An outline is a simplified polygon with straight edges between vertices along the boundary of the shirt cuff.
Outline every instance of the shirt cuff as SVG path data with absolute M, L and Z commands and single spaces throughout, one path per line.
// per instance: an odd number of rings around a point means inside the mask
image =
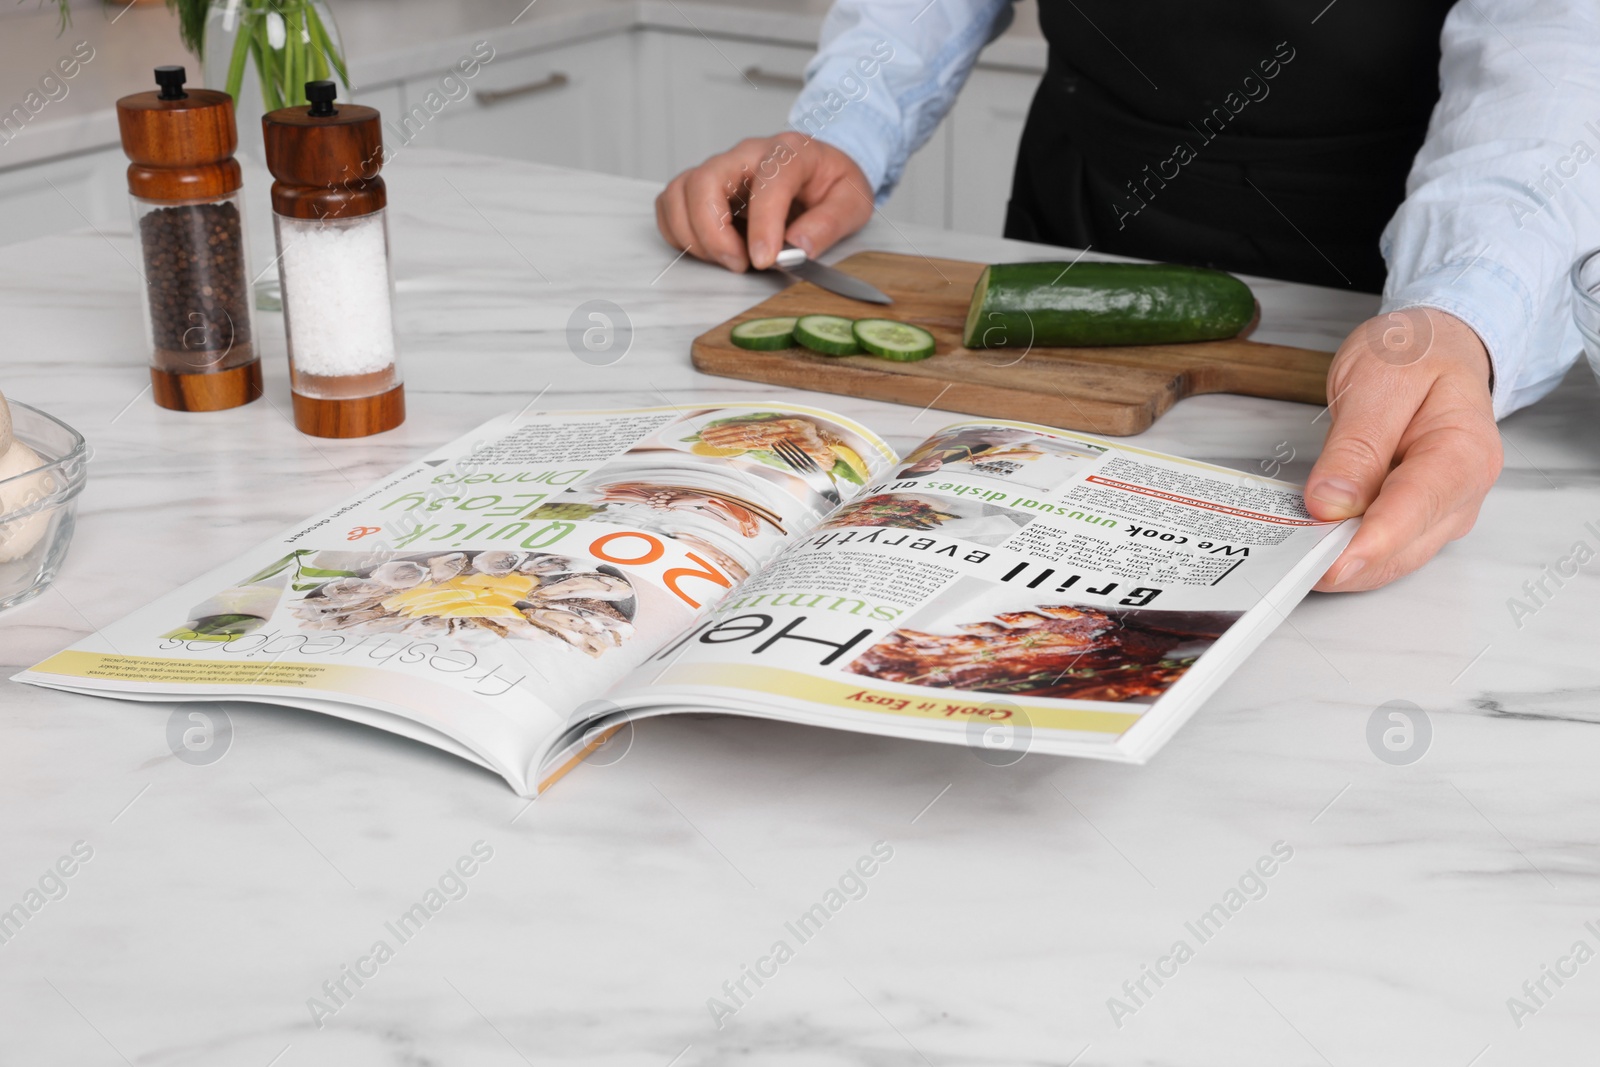
M 1411 307 L 1432 308 L 1452 315 L 1473 329 L 1487 349 L 1493 376 L 1492 401 L 1497 419 L 1549 392 L 1549 383 L 1520 381 L 1534 318 L 1534 300 L 1513 271 L 1481 256 L 1472 259 L 1447 262 L 1387 293 L 1380 308 L 1380 315 Z

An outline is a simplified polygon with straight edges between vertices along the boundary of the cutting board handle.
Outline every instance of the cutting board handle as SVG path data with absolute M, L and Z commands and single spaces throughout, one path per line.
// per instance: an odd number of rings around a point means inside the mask
M 1216 349 L 1196 353 L 1196 363 L 1184 370 L 1189 383 L 1185 396 L 1219 392 L 1320 405 L 1327 404 L 1327 379 L 1333 353 L 1248 341 L 1232 340 L 1215 343 Z

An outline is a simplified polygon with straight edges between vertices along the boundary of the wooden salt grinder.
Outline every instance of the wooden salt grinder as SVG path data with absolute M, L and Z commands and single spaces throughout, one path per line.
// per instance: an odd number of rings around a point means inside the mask
M 267 164 L 275 179 L 272 190 L 289 340 L 294 414 L 297 428 L 310 435 L 328 437 L 361 437 L 400 426 L 405 416 L 404 388 L 395 362 L 388 373 L 359 376 L 378 379 L 369 395 L 353 396 L 314 386 L 295 361 L 296 337 L 291 303 L 292 269 L 283 253 L 305 226 L 335 227 L 384 211 L 387 191 L 379 172 L 384 157 L 379 113 L 373 108 L 347 103 L 335 104 L 336 87 L 331 81 L 307 82 L 306 93 L 311 106 L 284 108 L 262 116 Z M 383 284 L 389 284 L 386 252 Z

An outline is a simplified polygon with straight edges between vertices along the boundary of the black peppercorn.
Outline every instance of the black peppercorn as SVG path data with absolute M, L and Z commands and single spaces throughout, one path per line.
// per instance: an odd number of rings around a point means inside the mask
M 254 358 L 249 317 L 250 287 L 246 271 L 240 213 L 234 202 L 225 201 L 154 208 L 139 218 L 156 365 L 175 374 L 217 370 L 240 365 Z

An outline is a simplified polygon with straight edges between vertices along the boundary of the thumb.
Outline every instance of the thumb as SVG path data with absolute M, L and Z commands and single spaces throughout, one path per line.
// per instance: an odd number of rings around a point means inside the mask
M 1306 483 L 1305 500 L 1307 508 L 1318 520 L 1335 521 L 1363 514 L 1378 494 L 1392 466 L 1401 439 L 1417 405 L 1404 402 L 1403 394 L 1370 381 L 1351 383 L 1329 408 L 1333 421 L 1328 437 Z
M 873 206 L 870 193 L 857 188 L 846 178 L 841 177 L 830 184 L 819 199 L 806 201 L 806 209 L 786 228 L 785 239 L 791 244 L 803 249 L 809 257 L 815 258 L 842 239 L 860 229 L 871 217 Z

